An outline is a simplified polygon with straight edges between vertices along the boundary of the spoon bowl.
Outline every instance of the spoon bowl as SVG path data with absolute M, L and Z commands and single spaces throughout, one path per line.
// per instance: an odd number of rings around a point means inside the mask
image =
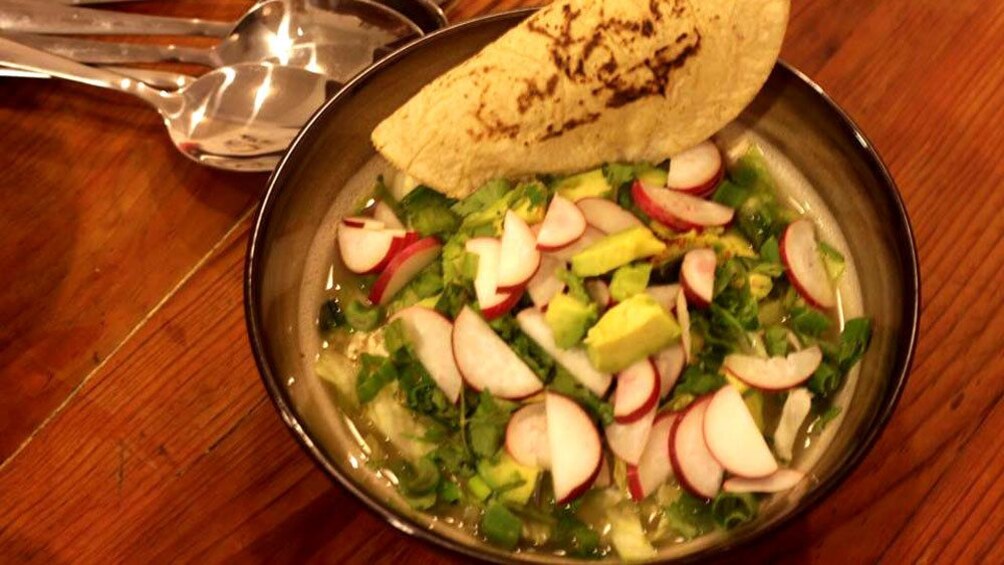
M 201 164 L 222 169 L 242 171 L 268 171 L 274 167 L 289 144 L 309 118 L 340 85 L 326 76 L 298 68 L 269 63 L 245 63 L 218 68 L 173 91 L 158 90 L 134 78 L 102 68 L 91 67 L 0 37 L 0 64 L 23 70 L 39 72 L 56 77 L 131 94 L 149 103 L 161 114 L 172 141 L 183 154 Z

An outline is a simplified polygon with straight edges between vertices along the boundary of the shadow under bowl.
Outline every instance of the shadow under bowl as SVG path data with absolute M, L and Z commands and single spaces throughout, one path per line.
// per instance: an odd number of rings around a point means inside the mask
M 317 236 L 332 217 L 348 211 L 360 195 L 347 195 L 342 188 L 375 154 L 368 137 L 375 126 L 433 78 L 466 59 L 533 12 L 522 10 L 463 23 L 429 35 L 389 56 L 358 76 L 313 117 L 272 175 L 251 236 L 245 271 L 246 316 L 250 339 L 265 387 L 292 433 L 321 469 L 396 527 L 405 532 L 468 555 L 494 561 L 564 562 L 574 560 L 554 555 L 504 552 L 406 506 L 387 483 L 368 469 L 353 428 L 340 413 L 313 370 L 319 340 L 314 324 L 328 273 L 317 269 Z M 847 116 L 808 78 L 782 62 L 777 64 L 763 91 L 737 121 L 779 152 L 805 177 L 836 219 L 856 265 L 864 312 L 873 319 L 874 337 L 861 366 L 858 381 L 831 443 L 811 469 L 812 481 L 804 481 L 797 490 L 775 496 L 753 523 L 699 545 L 664 549 L 658 558 L 688 560 L 721 555 L 790 521 L 832 492 L 863 458 L 887 422 L 905 384 L 915 344 L 919 304 L 919 273 L 911 228 L 896 187 L 870 143 Z M 333 232 L 325 245 L 329 266 L 334 254 Z

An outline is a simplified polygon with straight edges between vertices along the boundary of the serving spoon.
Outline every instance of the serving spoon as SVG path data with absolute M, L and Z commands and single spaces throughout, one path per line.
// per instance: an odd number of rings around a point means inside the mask
M 325 74 L 336 80 L 345 82 L 385 53 L 390 45 L 401 43 L 422 35 L 421 29 L 399 13 L 380 4 L 364 0 L 344 0 L 338 4 L 337 11 L 305 9 L 301 1 L 273 0 L 257 4 L 227 32 L 221 34 L 218 28 L 221 22 L 137 15 L 7 0 L 0 2 L 0 29 L 8 32 L 59 33 L 123 33 L 224 35 L 225 39 L 211 48 L 109 43 L 57 37 L 25 36 L 16 39 L 20 42 L 82 62 L 104 64 L 123 64 L 143 62 L 174 61 L 197 64 L 213 68 L 251 62 L 272 62 Z
M 22 45 L 0 37 L 0 64 L 22 70 L 39 72 L 56 77 L 131 94 L 153 106 L 161 115 L 175 146 L 192 160 L 212 167 L 240 171 L 267 171 L 273 168 L 294 137 L 314 112 L 339 85 L 324 76 L 301 69 L 266 63 L 245 63 L 213 70 L 174 92 L 158 90 L 134 79 L 103 68 L 92 67 Z
M 118 66 L 109 66 L 108 69 L 160 89 L 167 90 L 174 90 L 186 86 L 195 80 L 192 76 L 180 73 Z M 0 66 L 0 77 L 8 77 L 50 79 L 49 75 L 32 71 L 27 71 Z

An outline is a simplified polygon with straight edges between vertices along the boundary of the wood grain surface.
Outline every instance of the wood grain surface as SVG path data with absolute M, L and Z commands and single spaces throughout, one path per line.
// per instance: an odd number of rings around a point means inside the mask
M 0 289 L 0 563 L 220 562 L 459 563 L 464 559 L 396 532 L 323 475 L 290 439 L 258 380 L 244 330 L 241 277 L 249 219 L 263 188 L 264 176 L 217 172 L 198 167 L 175 152 L 156 114 L 130 98 L 54 81 L 0 78 Z M 748 549 L 739 559 L 750 562 L 823 563 L 1004 563 L 1004 443 L 999 438 L 1004 425 L 1004 157 L 1004 2 L 971 0 L 813 0 L 795 2 L 783 56 L 821 84 L 872 138 L 898 182 L 917 233 L 922 273 L 921 339 L 905 396 L 877 445 L 841 489 L 797 523 Z M 250 1 L 141 2 L 121 10 L 233 20 Z M 519 0 L 462 0 L 450 9 L 455 20 L 527 4 Z

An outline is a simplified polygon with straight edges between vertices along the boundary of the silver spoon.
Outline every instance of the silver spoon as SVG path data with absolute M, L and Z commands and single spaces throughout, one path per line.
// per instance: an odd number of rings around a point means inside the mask
M 404 17 L 381 5 L 361 0 L 343 0 L 339 5 L 340 14 L 325 10 L 296 11 L 293 3 L 279 0 L 258 4 L 242 18 L 228 37 L 212 48 L 114 43 L 45 36 L 18 36 L 17 41 L 82 62 L 102 64 L 126 64 L 142 62 L 176 61 L 214 67 L 250 62 L 274 62 L 325 74 L 344 83 L 384 54 L 387 46 L 420 36 L 422 31 Z M 35 5 L 28 7 L 20 3 L 0 2 L 0 29 L 4 28 L 4 10 L 11 6 L 22 12 L 38 11 L 31 16 L 32 24 L 8 24 L 7 30 L 59 31 L 62 25 L 53 30 L 48 23 L 34 21 L 49 11 L 87 12 L 88 22 L 85 26 L 78 20 L 76 24 L 77 33 L 89 32 L 103 17 L 116 22 L 124 15 L 136 19 L 136 15 L 47 5 Z M 109 28 L 120 29 L 115 23 L 108 23 Z M 155 18 L 161 25 L 165 18 Z
M 191 84 L 195 79 L 189 75 L 164 71 L 116 66 L 108 66 L 107 68 L 112 71 L 140 81 L 150 86 L 164 90 L 175 90 Z M 53 78 L 46 74 L 30 71 L 0 67 L 0 77 L 11 77 L 45 79 Z
M 102 68 L 92 67 L 22 45 L 0 37 L 0 64 L 23 70 L 39 72 L 56 77 L 131 94 L 149 103 L 161 114 L 173 142 L 185 155 L 199 163 L 222 169 L 245 171 L 267 171 L 273 168 L 296 134 L 337 85 L 322 75 L 300 69 L 265 63 L 248 63 L 219 68 L 204 75 L 187 86 L 171 92 L 154 89 L 139 81 Z

